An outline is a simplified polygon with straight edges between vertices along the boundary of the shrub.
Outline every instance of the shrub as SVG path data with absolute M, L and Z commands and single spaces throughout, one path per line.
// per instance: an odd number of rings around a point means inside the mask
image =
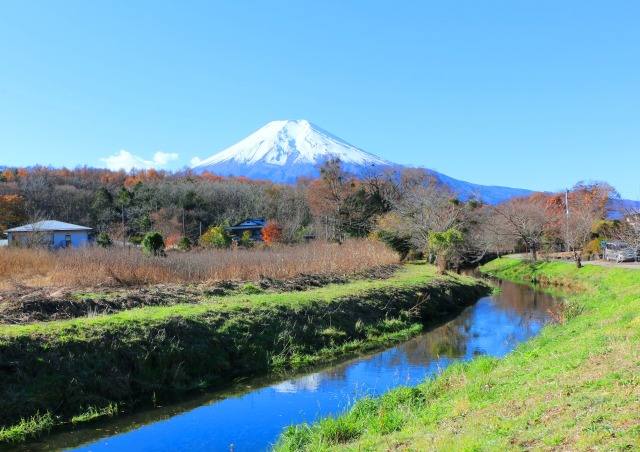
M 251 283 L 246 283 L 242 288 L 242 292 L 246 294 L 260 294 L 266 292 L 261 288 Z
M 589 242 L 585 245 L 584 250 L 585 254 L 589 255 L 594 254 L 601 254 L 602 252 L 601 246 L 600 244 L 602 240 L 603 239 L 597 238 L 595 238 Z
M 277 243 L 282 241 L 283 231 L 283 227 L 278 222 L 274 221 L 268 221 L 262 231 L 262 236 L 265 243 L 270 244 Z
M 231 238 L 225 229 L 226 228 L 222 225 L 211 227 L 200 237 L 198 243 L 202 248 L 211 249 L 220 249 L 229 248 L 232 242 Z
M 187 237 L 183 237 L 178 241 L 177 245 L 177 249 L 181 251 L 190 251 L 191 249 L 191 242 Z
M 105 232 L 101 232 L 98 236 L 96 242 L 100 247 L 106 248 L 110 247 L 113 243 L 109 235 Z
M 435 252 L 436 256 L 436 261 L 440 272 L 444 273 L 452 260 L 464 242 L 464 238 L 461 232 L 452 228 L 444 232 L 429 232 L 429 246 L 429 250 Z
M 178 242 L 182 239 L 182 235 L 178 234 L 171 234 L 165 241 L 166 248 L 169 249 L 177 248 L 178 244 Z
M 153 256 L 164 255 L 164 251 L 165 245 L 163 238 L 161 234 L 157 232 L 148 232 L 144 237 L 142 241 L 143 251 L 144 249 L 145 254 L 149 255 L 153 253 Z
M 244 231 L 242 235 L 239 242 L 240 245 L 248 248 L 253 246 L 252 233 L 249 231 Z

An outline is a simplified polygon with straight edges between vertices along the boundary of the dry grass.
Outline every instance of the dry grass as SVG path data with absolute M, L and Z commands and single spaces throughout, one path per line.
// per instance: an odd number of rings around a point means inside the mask
M 95 247 L 89 248 L 52 251 L 37 249 L 0 248 L 0 291 L 22 286 L 35 287 L 50 286 L 78 287 L 119 285 L 124 286 L 171 283 L 196 283 L 226 280 L 250 280 L 265 277 L 280 279 L 292 277 L 301 273 L 324 274 L 334 272 L 351 272 L 382 265 L 398 262 L 398 255 L 379 242 L 368 240 L 349 240 L 341 244 L 329 243 L 318 241 L 300 245 L 249 249 L 202 251 L 186 253 L 172 252 L 166 257 L 146 257 L 140 249 L 104 249 Z

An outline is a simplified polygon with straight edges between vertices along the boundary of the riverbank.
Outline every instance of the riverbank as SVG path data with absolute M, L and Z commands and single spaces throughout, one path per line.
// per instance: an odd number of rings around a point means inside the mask
M 634 449 L 640 446 L 640 319 L 640 272 L 628 269 L 614 269 L 591 266 L 580 269 L 569 263 L 531 263 L 512 259 L 496 259 L 482 268 L 486 273 L 513 280 L 543 282 L 561 290 L 578 289 L 580 293 L 568 299 L 555 324 L 546 326 L 538 337 L 522 345 L 503 359 L 480 357 L 467 363 L 451 365 L 440 376 L 417 387 L 397 389 L 379 398 L 362 400 L 343 416 L 324 419 L 310 428 L 304 425 L 289 428 L 276 450 L 506 450 L 539 449 L 586 450 L 597 449 Z
M 136 308 L 113 314 L 60 321 L 0 327 L 0 426 L 0 441 L 17 441 L 55 424 L 111 415 L 142 400 L 161 400 L 164 393 L 225 384 L 233 378 L 281 369 L 302 367 L 369 350 L 408 338 L 420 332 L 423 324 L 458 311 L 489 291 L 489 285 L 467 277 L 436 275 L 431 265 L 406 265 L 392 277 L 382 281 L 365 280 L 300 292 L 239 294 L 223 297 L 213 295 L 194 303 Z

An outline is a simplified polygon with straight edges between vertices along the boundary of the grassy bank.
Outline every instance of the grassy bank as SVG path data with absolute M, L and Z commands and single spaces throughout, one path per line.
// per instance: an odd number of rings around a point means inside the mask
M 243 294 L 225 297 L 212 296 L 198 303 L 134 309 L 111 315 L 26 325 L 0 327 L 0 426 L 5 426 L 0 441 L 21 438 L 15 427 L 23 424 L 32 430 L 37 419 L 47 419 L 46 425 L 79 419 L 85 413 L 102 413 L 116 402 L 134 403 L 141 398 L 161 397 L 165 391 L 189 389 L 223 383 L 233 378 L 281 368 L 300 367 L 367 350 L 412 336 L 420 330 L 423 323 L 454 312 L 471 303 L 488 291 L 488 286 L 466 277 L 435 275 L 433 268 L 426 265 L 407 265 L 391 278 L 383 281 L 360 281 L 301 292 L 269 294 Z
M 484 272 L 523 281 L 540 281 L 558 288 L 578 288 L 580 293 L 569 300 L 557 323 L 546 327 L 538 337 L 517 347 L 515 351 L 501 359 L 484 357 L 450 366 L 437 378 L 414 388 L 400 388 L 379 398 L 362 400 L 341 417 L 325 419 L 311 427 L 304 425 L 292 427 L 281 439 L 278 450 L 553 450 L 636 450 L 640 445 L 640 270 L 614 269 L 591 266 L 580 269 L 568 263 L 530 263 L 509 259 L 500 259 L 485 265 Z

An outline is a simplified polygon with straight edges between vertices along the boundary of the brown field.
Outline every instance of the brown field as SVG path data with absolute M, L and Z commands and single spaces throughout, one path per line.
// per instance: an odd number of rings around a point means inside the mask
M 113 247 L 109 249 L 95 247 L 80 249 L 56 250 L 5 248 L 0 250 L 0 290 L 7 291 L 18 288 L 53 287 L 77 288 L 96 287 L 133 287 L 154 284 L 178 284 L 205 283 L 226 280 L 254 280 L 262 278 L 286 279 L 301 274 L 318 274 L 355 272 L 374 267 L 398 262 L 398 255 L 379 242 L 371 240 L 348 240 L 341 244 L 323 242 L 319 241 L 293 246 L 263 247 L 252 249 L 197 251 L 187 253 L 170 252 L 167 257 L 148 257 L 138 248 L 125 249 Z

